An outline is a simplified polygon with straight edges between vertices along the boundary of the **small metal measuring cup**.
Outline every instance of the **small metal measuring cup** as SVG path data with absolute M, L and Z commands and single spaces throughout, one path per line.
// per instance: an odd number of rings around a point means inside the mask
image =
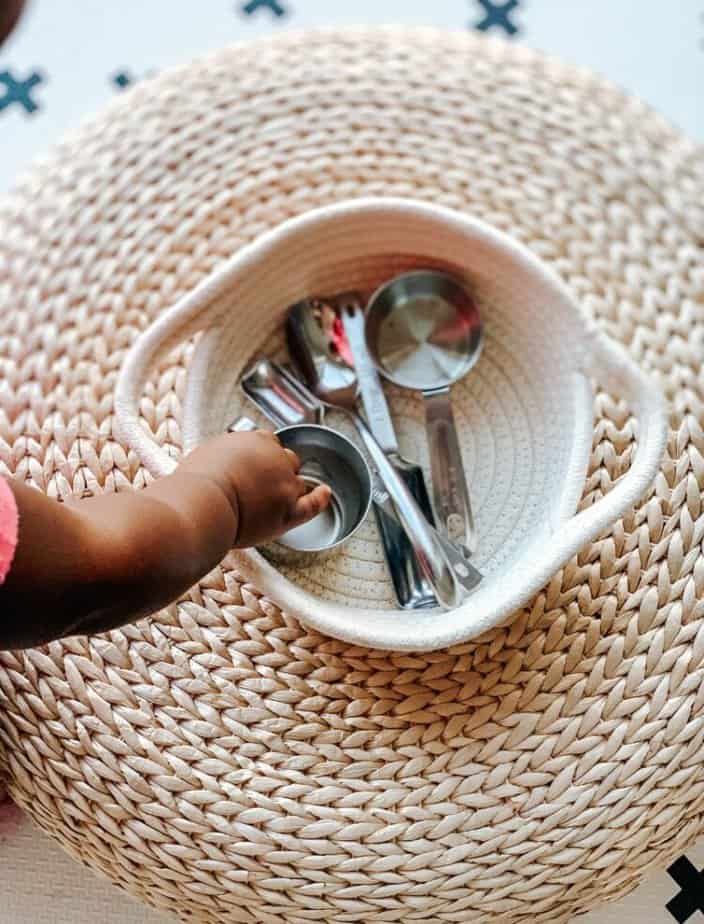
M 299 475 L 310 489 L 324 482 L 331 488 L 331 497 L 328 507 L 310 521 L 287 532 L 276 541 L 266 545 L 261 549 L 273 559 L 287 563 L 306 564 L 309 560 L 318 562 L 337 551 L 352 538 L 368 514 L 372 500 L 373 485 L 371 472 L 362 454 L 352 442 L 341 434 L 326 427 L 305 423 L 278 429 L 276 433 L 282 445 L 296 453 L 300 461 Z M 247 418 L 241 418 L 228 429 L 232 432 L 255 429 L 256 425 Z
M 471 554 L 476 549 L 476 534 L 467 484 L 450 399 L 450 387 L 470 370 L 479 357 L 483 343 L 482 322 L 475 302 L 463 285 L 449 274 L 433 271 L 414 271 L 397 277 L 377 290 L 368 303 L 365 324 L 365 336 L 368 350 L 377 368 L 386 379 L 401 387 L 420 391 L 425 399 L 426 423 L 433 487 L 433 501 L 437 522 L 449 537 L 462 540 Z

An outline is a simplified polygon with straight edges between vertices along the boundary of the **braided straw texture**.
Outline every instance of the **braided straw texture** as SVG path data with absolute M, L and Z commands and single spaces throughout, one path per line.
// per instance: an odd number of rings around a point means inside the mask
M 123 353 L 141 330 L 247 241 L 293 214 L 355 195 L 412 196 L 467 211 L 517 236 L 556 268 L 591 315 L 659 380 L 672 405 L 667 456 L 649 496 L 567 566 L 513 620 L 470 643 L 422 657 L 360 649 L 307 632 L 224 565 L 164 614 L 104 637 L 0 655 L 1 733 L 11 793 L 70 854 L 145 901 L 187 921 L 303 924 L 307 922 L 556 922 L 633 889 L 645 872 L 680 853 L 704 829 L 704 386 L 701 363 L 704 352 L 704 156 L 659 117 L 600 80 L 529 52 L 469 35 L 394 29 L 291 35 L 227 50 L 137 87 L 55 149 L 0 205 L 0 468 L 57 497 L 142 486 L 147 476 L 112 432 L 112 390 Z M 600 393 L 584 505 L 601 495 L 628 466 L 635 435 L 631 415 L 616 398 Z M 142 404 L 143 416 L 160 442 L 177 454 L 187 347 L 159 366 Z

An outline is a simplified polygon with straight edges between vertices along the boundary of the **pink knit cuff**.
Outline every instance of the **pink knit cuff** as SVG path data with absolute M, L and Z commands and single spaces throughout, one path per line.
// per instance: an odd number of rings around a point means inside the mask
M 0 476 L 0 585 L 4 582 L 13 560 L 18 539 L 18 512 L 13 493 L 5 479 Z

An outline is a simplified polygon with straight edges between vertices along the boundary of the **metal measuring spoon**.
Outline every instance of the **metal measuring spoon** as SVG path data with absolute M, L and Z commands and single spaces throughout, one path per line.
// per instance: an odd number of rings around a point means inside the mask
M 415 555 L 424 574 L 431 586 L 439 603 L 446 608 L 454 608 L 460 605 L 481 580 L 481 575 L 466 559 L 462 550 L 436 531 L 427 520 L 405 482 L 386 455 L 366 423 L 356 411 L 356 377 L 351 369 L 353 379 L 347 375 L 333 381 L 324 377 L 318 369 L 307 338 L 301 335 L 299 315 L 307 316 L 295 305 L 288 316 L 286 327 L 291 357 L 311 389 L 326 406 L 346 412 L 355 425 L 359 434 L 391 500 L 391 505 L 410 541 Z
M 438 525 L 449 537 L 461 539 L 471 554 L 476 550 L 476 532 L 450 398 L 450 387 L 470 370 L 479 357 L 483 343 L 482 322 L 475 302 L 461 283 L 448 274 L 432 271 L 414 271 L 397 277 L 377 290 L 367 306 L 365 333 L 367 348 L 377 368 L 386 379 L 401 387 L 420 391 L 424 398 L 433 487 L 433 501 Z
M 336 308 L 342 323 L 349 353 L 345 361 L 351 360 L 356 373 L 360 397 L 367 421 L 375 438 L 419 505 L 427 521 L 435 527 L 435 521 L 423 471 L 419 465 L 404 458 L 401 453 L 387 400 L 377 371 L 368 353 L 364 334 L 365 317 L 362 299 L 354 292 L 336 298 Z M 398 559 L 407 566 L 402 570 L 405 582 L 396 593 L 403 608 L 422 608 L 437 605 L 432 589 L 423 575 L 410 541 L 398 524 L 380 512 L 378 522 L 387 560 Z
M 310 391 L 282 366 L 269 359 L 261 359 L 242 377 L 241 386 L 246 395 L 265 416 L 278 427 L 292 426 L 305 423 L 322 424 L 324 416 L 324 406 Z

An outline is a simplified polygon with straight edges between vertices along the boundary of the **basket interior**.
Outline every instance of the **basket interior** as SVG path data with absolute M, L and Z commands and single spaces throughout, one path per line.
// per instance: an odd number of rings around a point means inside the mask
M 238 380 L 254 359 L 264 355 L 287 362 L 282 325 L 287 306 L 303 296 L 356 289 L 367 295 L 398 273 L 417 268 L 443 269 L 463 278 L 478 300 L 485 328 L 485 346 L 477 365 L 452 390 L 452 403 L 479 536 L 475 561 L 488 580 L 501 578 L 537 544 L 543 543 L 576 508 L 587 466 L 591 426 L 589 389 L 577 366 L 583 329 L 574 308 L 544 278 L 482 242 L 463 242 L 461 260 L 433 255 L 432 238 L 423 235 L 424 247 L 406 253 L 370 242 L 376 252 L 368 252 L 360 242 L 358 251 L 335 260 L 311 247 L 299 252 L 294 272 L 265 273 L 234 288 L 220 325 L 204 334 L 196 350 L 197 383 L 190 377 L 183 424 L 187 447 L 224 430 L 230 421 L 243 413 L 270 427 L 243 395 Z M 317 596 L 346 605 L 392 609 L 396 606 L 374 517 L 371 513 L 363 527 L 338 555 L 304 566 L 277 566 L 287 578 Z M 421 395 L 386 384 L 385 388 L 404 456 L 421 464 L 431 485 Z M 355 439 L 354 431 L 342 414 L 329 413 L 325 422 Z

